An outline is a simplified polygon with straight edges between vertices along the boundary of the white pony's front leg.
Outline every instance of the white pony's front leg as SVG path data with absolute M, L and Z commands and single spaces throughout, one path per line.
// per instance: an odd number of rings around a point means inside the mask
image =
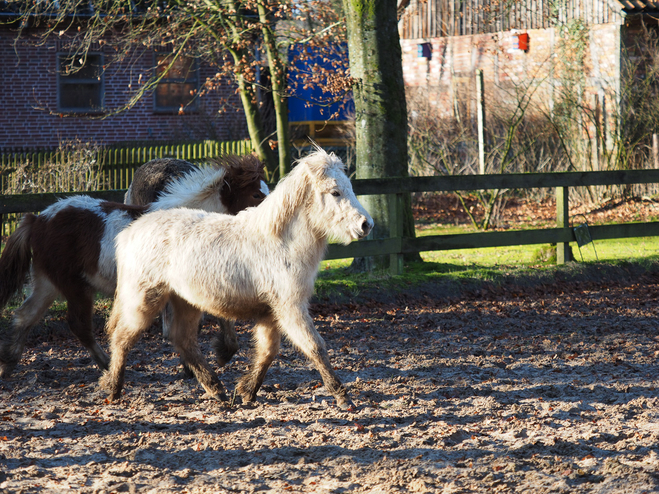
M 327 391 L 335 397 L 338 406 L 343 409 L 349 408 L 352 403 L 345 388 L 332 368 L 324 341 L 315 329 L 312 318 L 305 307 L 296 307 L 287 307 L 277 313 L 278 326 L 281 330 L 296 347 L 309 359 L 320 374 Z

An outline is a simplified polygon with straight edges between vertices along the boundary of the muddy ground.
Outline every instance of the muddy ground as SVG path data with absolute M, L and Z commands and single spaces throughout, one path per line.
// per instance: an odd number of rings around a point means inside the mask
M 256 404 L 228 406 L 206 398 L 196 381 L 185 379 L 176 354 L 154 325 L 130 354 L 123 399 L 109 404 L 97 384 L 100 373 L 67 328 L 62 310 L 54 311 L 32 335 L 22 361 L 12 377 L 0 382 L 0 493 L 121 492 L 186 493 L 217 492 L 543 492 L 636 493 L 659 491 L 659 386 L 658 277 L 650 275 L 610 277 L 606 279 L 576 280 L 469 290 L 451 298 L 402 295 L 397 303 L 379 303 L 377 298 L 361 300 L 359 304 L 313 304 L 314 322 L 329 347 L 333 364 L 352 395 L 356 409 L 339 411 L 321 384 L 317 372 L 287 343 L 269 372 Z M 218 371 L 230 392 L 247 365 L 249 324 L 239 324 L 242 350 L 227 368 Z M 217 322 L 209 317 L 201 336 L 202 347 L 212 361 L 209 342 Z

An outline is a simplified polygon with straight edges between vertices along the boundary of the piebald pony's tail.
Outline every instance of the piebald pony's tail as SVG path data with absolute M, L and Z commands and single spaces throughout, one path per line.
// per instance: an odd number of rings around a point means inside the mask
M 6 306 L 10 299 L 23 285 L 29 272 L 32 259 L 32 251 L 30 245 L 30 236 L 33 224 L 37 218 L 34 214 L 27 214 L 22 221 L 17 229 L 9 238 L 0 258 L 0 310 Z

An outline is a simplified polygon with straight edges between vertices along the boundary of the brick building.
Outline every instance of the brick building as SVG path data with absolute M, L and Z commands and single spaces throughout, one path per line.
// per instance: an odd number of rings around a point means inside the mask
M 233 84 L 228 83 L 192 101 L 190 95 L 216 74 L 214 68 L 188 60 L 178 63 L 152 93 L 145 94 L 132 109 L 104 118 L 104 111 L 120 107 L 126 103 L 149 71 L 153 69 L 160 54 L 152 52 L 136 53 L 129 61 L 114 63 L 112 51 L 103 46 L 93 46 L 82 70 L 68 76 L 61 70 L 68 52 L 63 43 L 67 41 L 52 35 L 44 44 L 38 43 L 37 32 L 28 31 L 16 42 L 16 30 L 0 27 L 0 150 L 20 148 L 53 148 L 65 140 L 77 140 L 102 144 L 213 139 L 234 140 L 248 137 L 244 114 Z
M 445 116 L 454 116 L 461 112 L 473 115 L 475 108 L 475 72 L 483 69 L 486 96 L 500 101 L 514 97 L 515 90 L 522 86 L 533 87 L 534 98 L 549 110 L 568 83 L 570 63 L 581 79 L 582 100 L 588 105 L 602 109 L 602 119 L 620 104 L 624 57 L 634 57 L 635 42 L 643 29 L 656 29 L 659 3 L 621 0 L 570 0 L 558 3 L 546 0 L 521 0 L 513 2 L 496 2 L 492 0 L 402 0 L 404 10 L 398 25 L 402 45 L 404 78 L 410 92 L 418 91 Z

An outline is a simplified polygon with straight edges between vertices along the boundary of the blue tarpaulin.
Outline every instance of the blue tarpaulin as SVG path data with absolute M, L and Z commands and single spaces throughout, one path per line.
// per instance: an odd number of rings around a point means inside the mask
M 291 84 L 293 94 L 288 99 L 289 117 L 289 122 L 299 122 L 322 121 L 327 120 L 338 111 L 338 116 L 331 119 L 335 121 L 347 120 L 354 112 L 354 104 L 352 100 L 342 108 L 339 102 L 328 106 L 316 103 L 320 101 L 326 102 L 331 98 L 331 94 L 323 90 L 323 88 L 315 84 L 305 88 L 305 75 L 310 74 L 316 64 L 321 67 L 328 69 L 332 68 L 331 60 L 339 60 L 344 57 L 347 66 L 347 48 L 340 50 L 331 55 L 315 55 L 306 60 L 300 60 L 299 55 L 302 49 L 308 51 L 312 49 L 306 46 L 291 48 L 289 52 L 289 60 L 291 68 L 291 77 L 296 84 Z

